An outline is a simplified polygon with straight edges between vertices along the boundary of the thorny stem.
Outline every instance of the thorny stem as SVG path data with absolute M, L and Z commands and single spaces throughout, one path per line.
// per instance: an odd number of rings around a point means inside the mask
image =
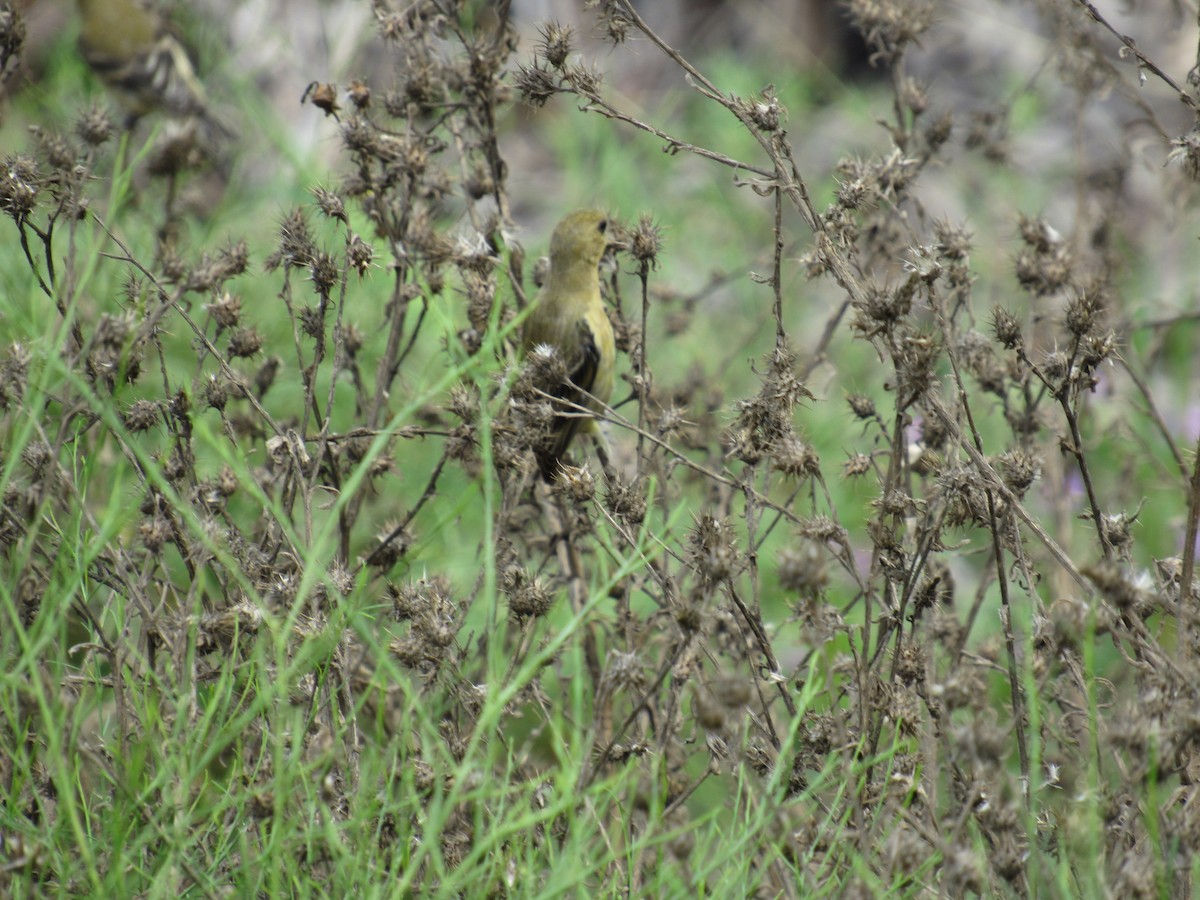
M 937 399 L 930 397 L 927 410 L 935 414 L 953 438 L 956 444 L 966 453 L 972 464 L 987 481 L 987 488 L 1002 496 L 1022 523 L 1032 532 L 1060 566 L 1064 569 L 1088 597 L 1095 594 L 1091 584 L 1075 565 L 1066 553 L 1025 508 L 1018 497 L 1007 487 L 983 454 L 965 437 L 951 415 Z
M 607 763 L 616 745 L 640 714 L 649 708 L 649 704 L 671 671 L 679 657 L 684 651 L 690 639 L 686 638 L 676 642 L 671 657 L 664 660 L 654 681 L 643 693 L 640 699 L 633 707 L 596 759 L 594 764 L 583 766 L 578 787 L 581 791 L 589 786 Z
M 325 416 L 318 435 L 315 456 L 317 460 L 324 460 L 335 490 L 342 491 L 341 477 L 338 471 L 335 457 L 329 445 L 330 426 L 336 393 L 337 377 L 330 379 L 327 391 L 325 408 L 329 414 Z M 338 296 L 333 331 L 334 347 L 333 370 L 336 374 L 343 371 L 346 356 L 345 345 L 344 319 L 349 275 L 349 259 L 343 258 L 339 279 Z M 340 541 L 340 559 L 343 565 L 348 564 L 350 557 L 351 520 L 344 505 L 338 510 Z M 310 496 L 318 490 L 317 479 L 322 467 L 318 464 L 313 466 L 313 477 L 308 486 L 308 492 Z M 347 233 L 346 238 L 347 247 L 352 237 Z M 318 342 L 323 345 L 322 339 Z
M 736 170 L 751 172 L 764 178 L 772 178 L 772 172 L 677 138 L 648 123 L 638 120 L 614 107 L 597 94 L 580 93 L 587 101 L 586 110 L 594 112 L 606 118 L 623 122 L 646 132 L 666 142 L 663 152 L 673 156 L 682 151 L 707 159 Z
M 1174 437 L 1168 428 L 1145 380 L 1133 365 L 1123 357 L 1118 357 L 1118 363 L 1130 377 L 1140 393 L 1150 415 L 1169 451 L 1182 476 L 1185 480 L 1189 479 L 1189 471 Z
M 639 273 L 641 288 L 641 332 L 638 344 L 638 354 L 636 365 L 638 379 L 637 383 L 638 403 L 638 442 L 637 446 L 638 478 L 643 474 L 645 463 L 644 443 L 646 408 L 649 391 L 649 375 L 646 364 L 649 306 L 648 275 L 650 264 L 648 260 L 640 262 Z
M 1139 49 L 1132 38 L 1119 32 L 1106 20 L 1089 0 L 1075 0 L 1092 19 L 1111 33 L 1137 59 L 1139 68 L 1143 68 L 1151 72 L 1178 94 L 1180 100 L 1194 113 L 1200 115 L 1200 105 L 1192 95 L 1180 87 L 1174 80 Z
M 1182 555 L 1181 576 L 1179 599 L 1183 628 L 1183 633 L 1179 640 L 1179 652 L 1181 664 L 1185 662 L 1192 654 L 1194 622 L 1196 617 L 1193 611 L 1194 580 L 1197 534 L 1200 521 L 1200 439 L 1198 439 L 1189 487 L 1187 519 Z
M 407 289 L 407 267 L 400 265 L 396 265 L 392 296 L 387 308 L 390 325 L 386 349 L 380 358 L 376 372 L 375 395 L 368 414 L 368 427 L 374 428 L 378 426 L 386 407 L 385 399 L 399 366 L 400 346 L 403 339 L 405 322 L 412 296 Z
M 760 611 L 748 609 L 738 593 L 733 583 L 731 579 L 725 583 L 730 596 L 753 635 L 769 667 L 769 674 L 775 682 L 781 697 L 791 717 L 795 718 L 796 712 L 795 704 L 788 690 L 789 681 L 784 677 L 771 645 L 770 638 L 766 633 Z
M 436 495 L 436 488 L 445 466 L 447 458 L 444 453 L 439 459 L 431 475 L 421 496 L 408 512 L 404 519 L 387 534 L 363 561 L 362 566 L 370 566 L 375 564 L 390 545 L 394 541 L 405 532 L 425 504 Z
M 1059 395 L 1059 401 L 1071 431 L 1071 445 L 1068 450 L 1076 460 L 1089 502 L 1091 512 L 1103 554 L 1106 559 L 1112 559 L 1112 548 L 1108 537 L 1103 515 L 1101 511 L 1083 448 L 1082 438 L 1078 423 L 1078 418 L 1066 397 Z
M 1033 787 L 1031 777 L 1028 745 L 1025 733 L 1026 723 L 1026 714 L 1024 706 L 1024 693 L 1017 669 L 1016 647 L 1012 619 L 1012 604 L 1009 596 L 1008 581 L 1003 548 L 1000 538 L 1000 523 L 997 514 L 994 493 L 990 487 L 984 487 L 988 513 L 989 532 L 992 544 L 992 559 L 1001 596 L 1001 622 L 1004 635 L 1011 702 L 1013 711 L 1018 753 L 1025 790 L 1024 798 L 1027 808 L 1031 801 Z M 960 394 L 960 401 L 977 453 L 983 455 L 983 442 L 975 424 L 971 406 L 963 390 Z
M 773 190 L 774 202 L 774 229 L 772 286 L 774 301 L 773 308 L 776 327 L 776 348 L 782 348 L 786 342 L 786 335 L 783 316 L 782 283 L 781 271 L 783 247 L 782 206 L 782 193 L 777 187 Z
M 761 623 L 761 610 L 759 592 L 757 537 L 759 515 L 752 492 L 744 492 L 744 516 L 747 532 L 747 564 L 753 596 L 752 601 L 754 614 Z M 766 719 L 774 747 L 778 750 L 780 743 L 771 717 L 767 715 Z M 743 477 L 743 482 L 749 486 L 756 470 L 752 467 L 747 469 Z M 777 666 L 772 665 L 769 677 L 775 680 L 784 678 Z M 732 596 L 734 592 L 732 582 L 730 578 L 730 591 Z M 784 690 L 785 703 L 790 699 Z M 748 619 L 746 624 L 754 630 Z M 757 687 L 759 679 L 755 679 Z M 764 709 L 768 705 L 764 702 Z

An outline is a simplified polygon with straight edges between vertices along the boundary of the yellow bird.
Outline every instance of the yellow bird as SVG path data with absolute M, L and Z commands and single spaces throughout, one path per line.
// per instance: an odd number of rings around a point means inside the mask
M 555 228 L 551 238 L 549 273 L 524 324 L 522 344 L 526 355 L 541 347 L 551 347 L 565 365 L 569 380 L 554 395 L 566 404 L 574 404 L 598 412 L 610 397 L 614 386 L 615 344 L 613 331 L 602 301 L 598 266 L 608 246 L 620 246 L 612 237 L 611 221 L 603 211 L 581 210 L 568 214 Z M 596 421 L 567 406 L 555 418 L 552 439 L 536 452 L 539 469 L 546 481 L 553 481 L 572 437 L 579 431 L 596 433 Z
M 201 83 L 184 48 L 170 32 L 162 16 L 139 0 L 76 0 L 82 23 L 79 41 L 80 52 L 93 71 L 112 89 L 128 112 L 130 124 L 148 113 L 160 111 L 175 119 L 193 119 L 200 123 L 206 139 L 228 137 L 231 129 L 212 115 Z

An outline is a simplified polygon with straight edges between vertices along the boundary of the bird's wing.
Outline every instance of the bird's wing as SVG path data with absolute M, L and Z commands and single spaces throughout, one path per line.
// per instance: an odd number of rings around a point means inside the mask
M 542 451 L 536 454 L 539 467 L 546 480 L 552 480 L 558 468 L 561 458 L 583 422 L 587 421 L 578 407 L 588 405 L 585 393 L 590 393 L 594 387 L 600 362 L 600 350 L 594 334 L 585 319 L 578 322 L 577 357 L 568 363 L 572 365 L 568 379 L 552 392 L 561 410 L 557 417 L 553 439 Z
M 569 374 L 571 384 L 577 388 L 590 393 L 594 387 L 600 363 L 600 351 L 595 335 L 586 319 L 581 319 L 578 323 L 578 340 L 576 345 L 579 353 L 578 361 Z

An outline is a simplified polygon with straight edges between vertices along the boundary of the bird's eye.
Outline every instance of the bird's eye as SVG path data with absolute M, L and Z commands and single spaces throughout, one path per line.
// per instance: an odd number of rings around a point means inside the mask
M 598 229 L 601 234 L 605 233 L 607 228 L 608 223 L 607 220 L 601 220 L 598 225 Z

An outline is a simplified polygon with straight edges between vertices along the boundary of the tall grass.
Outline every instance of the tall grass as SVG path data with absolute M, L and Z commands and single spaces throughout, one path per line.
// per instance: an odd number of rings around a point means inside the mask
M 9 894 L 615 896 L 1191 896 L 1195 843 L 1197 628 L 1192 575 L 1200 496 L 1190 423 L 1195 280 L 1189 268 L 1196 141 L 1165 124 L 1164 98 L 1200 110 L 1193 87 L 1155 61 L 1152 14 L 1111 26 L 1102 10 L 1063 0 L 1033 4 L 1020 26 L 1046 62 L 1036 76 L 953 91 L 937 78 L 960 18 L 934 2 L 848 2 L 880 79 L 862 88 L 817 89 L 785 70 L 673 47 L 625 0 L 597 2 L 575 28 L 544 22 L 534 37 L 470 4 L 377 4 L 373 51 L 389 63 L 378 81 L 311 87 L 308 107 L 343 143 L 340 175 L 239 182 L 238 154 L 223 200 L 202 214 L 197 200 L 230 176 L 220 165 L 165 166 L 168 126 L 147 122 L 126 137 L 100 108 L 74 109 L 70 126 L 47 122 L 0 168 L 0 208 L 8 216 L 0 358 L 0 656 L 0 883 Z M 529 449 L 555 408 L 516 347 L 551 221 L 571 207 L 607 203 L 623 219 L 623 250 L 602 269 L 623 375 L 605 418 L 610 466 L 581 441 L 554 483 L 539 478 Z M 620 78 L 630 42 L 672 88 L 658 96 Z M 553 164 L 539 169 L 521 128 L 548 121 Z

